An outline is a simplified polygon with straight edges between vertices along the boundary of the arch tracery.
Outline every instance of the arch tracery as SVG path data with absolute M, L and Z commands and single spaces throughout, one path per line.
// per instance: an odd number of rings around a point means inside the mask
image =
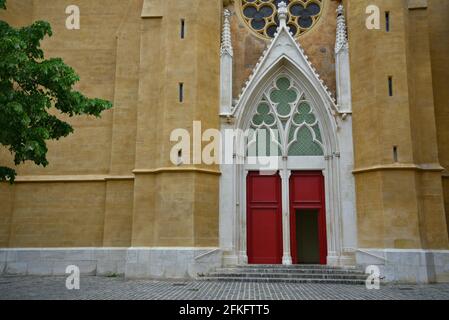
M 249 155 L 258 156 L 323 156 L 324 152 L 323 143 L 319 121 L 305 92 L 286 74 L 281 73 L 272 81 L 259 99 L 252 115 L 249 128 L 254 130 L 248 138 Z M 256 146 L 251 149 L 252 144 L 257 144 L 256 130 L 265 130 L 264 138 L 270 138 L 271 141 L 266 141 L 266 148 L 262 153 Z

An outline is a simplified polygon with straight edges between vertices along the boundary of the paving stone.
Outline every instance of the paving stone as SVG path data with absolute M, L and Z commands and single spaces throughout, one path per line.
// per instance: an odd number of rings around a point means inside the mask
M 422 300 L 449 300 L 449 284 L 421 285 L 382 285 L 379 290 L 368 290 L 365 286 L 341 284 L 295 283 L 238 282 L 186 281 L 127 280 L 121 277 L 80 276 L 80 290 L 67 290 L 65 286 L 66 277 L 55 276 L 51 277 L 23 276 L 0 276 L 0 300 L 18 299 L 71 300 L 93 300 L 97 299 L 138 300 L 330 300 L 409 300 L 413 299 Z

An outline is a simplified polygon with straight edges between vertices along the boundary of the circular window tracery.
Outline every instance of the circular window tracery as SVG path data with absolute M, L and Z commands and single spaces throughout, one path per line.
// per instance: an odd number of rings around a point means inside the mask
M 298 37 L 313 28 L 319 19 L 323 10 L 323 4 L 324 0 L 239 0 L 241 16 L 248 26 L 258 35 L 265 38 L 274 38 L 279 23 L 277 10 L 280 2 L 285 2 L 288 7 L 288 18 L 287 23 L 293 36 Z

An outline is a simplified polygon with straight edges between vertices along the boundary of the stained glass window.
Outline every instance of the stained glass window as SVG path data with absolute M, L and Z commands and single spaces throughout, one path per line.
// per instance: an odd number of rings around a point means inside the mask
M 301 91 L 288 76 L 279 76 L 264 93 L 253 114 L 250 125 L 251 132 L 248 136 L 248 156 L 323 156 L 323 142 L 320 128 L 320 124 L 308 99 L 304 92 Z

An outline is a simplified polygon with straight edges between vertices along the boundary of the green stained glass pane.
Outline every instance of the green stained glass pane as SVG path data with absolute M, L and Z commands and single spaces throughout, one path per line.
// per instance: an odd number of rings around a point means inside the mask
M 315 133 L 316 139 L 322 143 L 323 143 L 323 142 L 319 126 L 318 124 L 317 124 L 312 127 L 312 129 L 313 129 Z
M 311 125 L 315 123 L 316 122 L 316 118 L 312 111 L 312 110 L 309 104 L 305 102 L 301 102 L 303 103 L 300 103 L 297 109 L 298 114 L 297 112 L 294 116 L 294 122 L 298 125 L 300 125 L 304 123 Z
M 298 130 L 297 139 L 290 147 L 289 152 L 288 151 L 289 156 L 320 156 L 325 155 L 320 145 L 313 141 L 313 137 L 312 132 L 305 126 Z
M 253 119 L 253 123 L 258 126 L 259 124 L 260 126 L 263 122 L 263 117 L 261 115 L 257 114 L 255 115 L 254 115 Z
M 289 79 L 285 77 L 281 77 L 283 78 L 278 79 L 277 83 L 276 81 L 277 86 L 280 90 L 285 91 L 289 89 L 291 84 Z
M 294 137 L 295 131 L 297 127 L 296 127 L 292 125 L 290 129 L 289 134 L 288 141 L 289 143 L 295 139 L 295 135 Z
M 301 114 L 307 114 L 311 112 L 311 108 L 309 104 L 305 102 L 301 102 L 298 106 L 298 112 Z
M 268 124 L 266 125 L 270 126 L 274 125 L 276 120 L 274 116 L 275 115 L 270 114 L 266 116 L 264 120 L 265 124 Z
M 282 116 L 286 116 L 290 114 L 291 110 L 290 102 L 291 103 L 295 102 L 297 98 L 297 94 L 295 90 L 289 89 L 291 84 L 290 80 L 284 77 L 279 79 L 276 83 L 278 89 L 275 90 L 271 93 L 270 98 L 273 102 L 277 104 L 277 110 L 278 114 Z
M 255 133 L 257 129 L 253 127 L 251 127 L 251 128 L 246 139 L 246 144 L 247 150 L 246 155 L 252 157 L 257 155 L 257 145 L 253 143 L 252 142 L 255 136 Z M 253 144 L 250 144 L 251 143 Z
M 253 117 L 253 123 L 258 126 L 263 124 L 264 123 L 269 126 L 270 126 L 274 125 L 276 121 L 275 116 L 271 113 L 270 108 L 266 102 L 262 102 L 257 108 L 257 112 Z
M 257 112 L 260 114 L 269 114 L 270 112 L 269 106 L 265 103 L 261 103 L 258 107 Z
M 303 115 L 297 114 L 296 113 L 293 117 L 294 122 L 299 125 L 301 125 L 302 124 L 304 120 L 302 116 Z
M 256 144 L 248 148 L 253 152 L 248 152 L 249 155 L 254 156 L 281 156 L 281 151 L 279 145 L 276 143 L 280 143 L 280 137 L 278 131 L 276 131 L 277 127 L 273 127 L 275 131 L 271 131 L 271 130 L 267 128 L 259 129 L 257 132 L 256 140 Z

